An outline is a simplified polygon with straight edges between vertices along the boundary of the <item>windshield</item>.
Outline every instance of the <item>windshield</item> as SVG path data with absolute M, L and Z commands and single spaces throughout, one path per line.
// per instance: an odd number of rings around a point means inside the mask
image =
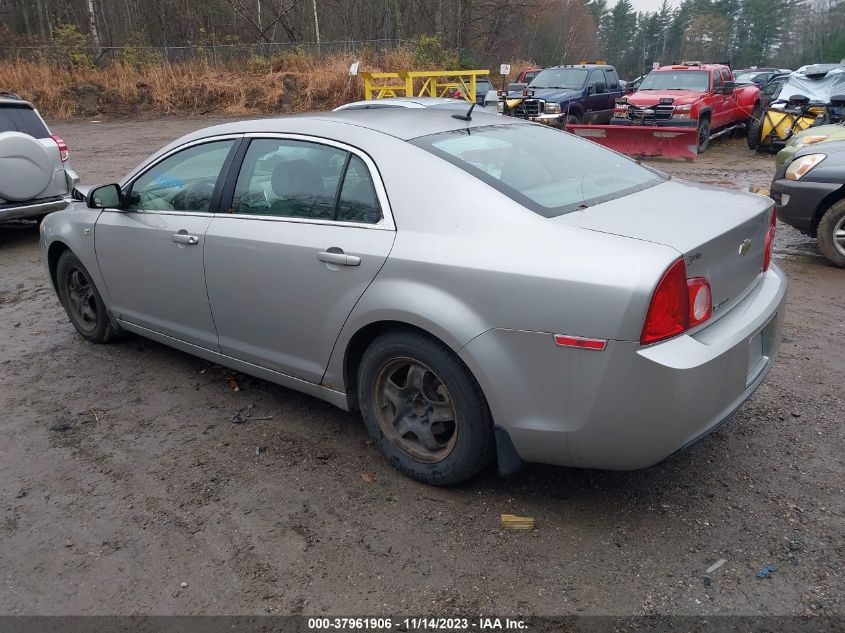
M 702 92 L 707 92 L 709 89 L 709 71 L 654 71 L 649 73 L 640 85 L 639 90 L 690 90 Z
M 662 182 L 662 176 L 621 155 L 586 140 L 549 127 L 529 124 L 506 124 L 456 130 L 417 138 L 412 143 L 446 160 L 493 187 L 516 202 L 545 217 L 553 217 L 629 194 Z
M 588 71 L 587 69 L 567 68 L 551 68 L 540 71 L 531 82 L 529 87 L 538 89 L 549 88 L 553 88 L 562 89 L 566 88 L 575 89 L 581 89 L 585 81 Z

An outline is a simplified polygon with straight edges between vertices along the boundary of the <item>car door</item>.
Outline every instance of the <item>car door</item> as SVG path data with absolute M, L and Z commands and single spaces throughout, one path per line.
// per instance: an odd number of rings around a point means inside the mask
M 721 93 L 726 81 L 731 81 L 728 71 L 713 70 L 713 90 L 714 94 L 712 102 L 713 103 L 712 110 L 711 130 L 721 127 L 731 122 L 734 112 L 736 104 L 733 91 L 728 94 Z
M 604 70 L 600 69 L 593 69 L 588 80 L 587 88 L 588 94 L 584 99 L 586 115 L 584 116 L 585 122 L 597 122 L 607 120 L 612 113 L 613 107 L 612 99 L 607 87 L 607 82 Z M 596 91 L 603 86 L 602 92 Z
M 222 188 L 222 180 L 240 137 L 228 137 L 194 143 L 170 153 L 147 168 L 124 188 L 124 202 L 121 209 L 106 209 L 98 218 L 95 230 L 95 251 L 116 317 L 128 323 L 212 350 L 218 351 L 217 337 L 206 292 L 203 259 L 206 231 L 213 216 L 212 211 Z
M 340 330 L 353 307 L 383 265 L 396 236 L 383 185 L 372 160 L 360 151 L 332 142 L 307 137 L 262 135 L 251 138 L 239 169 L 232 170 L 224 192 L 224 202 L 230 201 L 227 213 L 216 214 L 206 234 L 205 260 L 208 295 L 223 354 L 314 383 L 320 382 Z

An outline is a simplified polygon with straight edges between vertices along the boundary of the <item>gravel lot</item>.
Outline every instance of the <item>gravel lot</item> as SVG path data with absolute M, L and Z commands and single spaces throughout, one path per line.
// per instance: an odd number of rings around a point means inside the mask
M 0 610 L 7 614 L 181 613 L 506 614 L 842 614 L 845 601 L 845 496 L 845 440 L 843 386 L 845 371 L 845 272 L 826 265 L 813 242 L 780 225 L 775 258 L 792 279 L 781 358 L 762 387 L 725 425 L 690 454 L 642 472 L 619 473 L 532 466 L 504 480 L 489 471 L 459 489 L 431 489 L 403 478 L 383 463 L 358 417 L 316 400 L 247 376 L 236 375 L 237 392 L 223 369 L 141 338 L 129 337 L 114 345 L 92 346 L 75 334 L 48 283 L 37 250 L 37 229 L 31 226 L 0 227 L 0 405 L 3 440 L 0 449 Z M 169 140 L 218 120 L 166 118 L 152 121 L 56 123 L 52 128 L 69 143 L 74 163 L 87 183 L 113 181 Z M 674 175 L 736 188 L 769 184 L 772 157 L 750 155 L 739 140 L 717 141 L 698 163 L 658 165 Z M 501 512 L 534 516 L 535 532 L 504 532 L 498 526 Z M 230 416 L 249 407 L 255 420 L 233 425 Z M 754 574 L 770 563 L 779 569 L 761 581 Z M 728 561 L 709 575 L 705 570 L 721 557 Z

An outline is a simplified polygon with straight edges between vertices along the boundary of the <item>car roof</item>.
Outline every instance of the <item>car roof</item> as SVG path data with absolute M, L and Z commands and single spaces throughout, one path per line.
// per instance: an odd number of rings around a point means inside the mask
M 29 102 L 24 100 L 14 93 L 6 91 L 0 91 L 0 106 L 5 105 L 13 105 L 19 107 L 23 106 L 34 109 L 34 106 Z
M 615 70 L 614 66 L 608 64 L 586 63 L 584 64 L 568 64 L 548 67 L 540 70 L 563 68 L 595 69 Z
M 348 110 L 304 114 L 273 118 L 238 121 L 215 126 L 196 131 L 172 143 L 170 147 L 213 136 L 233 134 L 267 133 L 312 134 L 316 124 L 348 125 L 395 137 L 402 140 L 408 140 L 422 136 L 463 129 L 493 125 L 505 125 L 526 124 L 525 120 L 474 110 L 471 122 L 454 118 L 455 110 L 398 107 L 392 108 Z M 341 132 L 343 128 L 337 127 L 337 133 Z
M 422 96 L 418 97 L 388 97 L 380 99 L 363 100 L 344 104 L 339 108 L 344 108 L 352 106 L 371 104 L 381 102 L 395 104 L 399 107 L 421 107 L 419 108 L 430 107 L 433 105 L 450 104 L 462 101 L 466 102 L 468 108 L 471 104 L 462 99 L 441 97 L 431 97 Z

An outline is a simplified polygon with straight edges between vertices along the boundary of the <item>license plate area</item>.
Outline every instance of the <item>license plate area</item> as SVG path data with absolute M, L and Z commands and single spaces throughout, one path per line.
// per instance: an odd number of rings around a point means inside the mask
M 771 352 L 776 319 L 774 316 L 763 328 L 751 337 L 748 344 L 748 366 L 746 382 L 746 388 L 756 381 L 765 370 L 770 361 Z

